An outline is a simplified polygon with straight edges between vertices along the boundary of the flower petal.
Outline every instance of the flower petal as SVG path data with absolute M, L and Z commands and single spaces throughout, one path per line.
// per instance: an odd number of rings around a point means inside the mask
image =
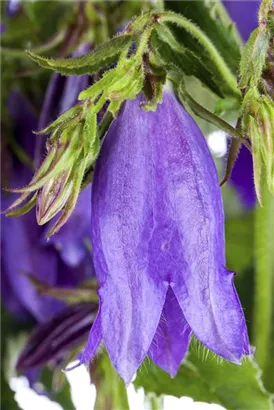
M 171 288 L 169 288 L 161 318 L 154 338 L 149 350 L 148 354 L 153 361 L 160 367 L 167 372 L 174 378 L 182 361 L 187 351 L 189 345 L 191 329 L 186 321 L 178 302 Z
M 170 94 L 168 103 L 163 111 L 163 106 L 159 106 L 159 115 L 165 116 L 165 123 L 168 130 L 166 137 L 169 141 L 164 150 L 160 148 L 165 144 L 164 134 L 156 128 L 158 148 L 154 150 L 157 154 L 159 163 L 168 164 L 168 171 L 162 173 L 161 183 L 165 188 L 165 201 L 169 210 L 169 217 L 176 227 L 173 232 L 173 242 L 169 245 L 172 250 L 177 242 L 177 263 L 173 267 L 171 274 L 171 285 L 186 318 L 195 335 L 207 346 L 216 353 L 232 361 L 238 362 L 243 354 L 248 350 L 246 343 L 248 339 L 245 326 L 244 316 L 236 293 L 232 283 L 233 275 L 224 268 L 225 263 L 224 248 L 224 220 L 221 196 L 216 169 L 205 140 L 202 134 L 192 118 L 181 108 Z M 173 249 L 173 259 L 176 253 Z M 173 115 L 167 110 L 172 110 Z
M 155 191 L 155 180 L 151 179 L 152 165 L 151 161 L 148 135 L 143 135 L 143 131 L 148 122 L 143 123 L 143 114 L 147 119 L 147 115 L 139 106 L 139 101 L 127 103 L 118 118 L 112 125 L 105 138 L 95 171 L 92 193 L 92 238 L 95 270 L 101 286 L 100 294 L 101 300 L 102 333 L 105 344 L 111 360 L 114 366 L 125 381 L 129 382 L 146 355 L 152 341 L 158 325 L 163 307 L 168 286 L 158 275 L 157 260 L 158 256 L 155 252 L 151 253 L 149 242 L 154 229 L 153 209 L 154 197 L 150 193 Z
M 227 275 L 225 269 L 223 219 L 223 210 L 216 169 L 203 135 L 193 120 L 171 94 L 165 93 L 161 104 L 155 113 L 143 111 L 140 107 L 141 95 L 134 101 L 127 102 L 110 128 L 105 138 L 95 170 L 92 195 L 92 236 L 95 268 L 100 284 L 102 335 L 112 363 L 126 382 L 130 381 L 134 373 L 141 363 L 151 344 L 160 320 L 168 287 L 172 287 L 188 324 L 199 339 L 212 350 L 229 360 L 236 361 L 248 350 L 244 317 L 232 283 L 232 276 Z M 235 322 L 231 325 L 231 316 Z
M 68 367 L 64 370 L 69 371 L 70 371 L 76 368 L 85 363 L 93 357 L 100 344 L 102 339 L 101 321 L 101 317 L 100 306 L 98 312 L 98 313 L 92 326 L 88 337 L 88 341 L 86 346 L 83 352 L 80 356 L 80 358 L 79 362 L 75 365 L 71 367 Z

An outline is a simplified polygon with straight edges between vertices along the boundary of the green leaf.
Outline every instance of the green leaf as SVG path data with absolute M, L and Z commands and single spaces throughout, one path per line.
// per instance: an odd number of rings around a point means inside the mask
M 225 229 L 226 231 L 226 245 L 227 265 L 228 269 L 238 273 L 242 272 L 249 267 L 252 263 L 254 255 L 253 230 L 254 224 L 254 217 L 253 213 L 247 213 L 247 214 L 236 217 L 226 219 Z
M 195 61 L 196 69 L 199 73 L 198 79 L 203 75 L 203 67 L 205 67 L 210 74 L 210 79 L 214 81 L 214 87 L 210 87 L 212 91 L 223 97 L 232 96 L 239 98 L 240 94 L 237 93 L 236 75 L 240 58 L 240 51 L 239 47 L 240 41 L 237 41 L 236 35 L 231 22 L 227 16 L 221 4 L 210 1 L 205 2 L 199 1 L 195 2 L 191 1 L 185 1 L 181 2 L 175 1 L 166 1 L 165 4 L 167 9 L 180 13 L 187 19 L 193 23 L 199 32 L 199 38 L 186 29 L 178 25 L 172 26 L 172 32 L 180 45 L 184 47 L 196 57 L 198 61 Z M 210 86 L 206 80 L 205 85 Z M 205 40 L 206 38 L 207 47 L 205 47 Z M 179 65 L 183 68 L 183 63 Z
M 128 402 L 127 391 L 125 385 L 123 381 L 119 376 L 113 367 L 105 350 L 99 357 L 96 361 L 90 364 L 90 372 L 91 382 L 95 384 L 97 393 L 96 398 L 94 409 L 97 410 L 106 410 L 110 409 L 121 410 L 129 410 L 129 406 Z
M 207 66 L 201 58 L 200 58 L 190 50 L 182 46 L 178 47 L 173 47 L 165 41 L 159 36 L 160 30 L 156 31 L 152 34 L 151 41 L 151 45 L 154 52 L 161 62 L 168 70 L 172 70 L 183 73 L 189 76 L 194 76 L 197 78 L 212 91 L 220 97 L 224 96 L 223 92 L 221 88 L 215 81 L 213 74 L 209 70 Z
M 252 87 L 257 85 L 261 77 L 263 69 L 265 65 L 269 43 L 269 38 L 267 32 L 263 31 L 262 32 L 259 28 L 254 30 L 249 39 L 244 49 L 243 54 L 240 65 L 240 75 L 241 79 L 239 84 L 240 88 L 244 88 L 248 86 Z
M 165 9 L 172 10 L 185 16 L 199 26 L 207 35 L 223 57 L 232 71 L 236 74 L 238 70 L 238 65 L 241 57 L 240 46 L 240 42 L 235 29 L 225 10 L 223 5 L 218 2 L 210 0 L 204 1 L 197 1 L 188 0 L 184 1 L 165 1 Z M 184 44 L 187 48 L 203 58 L 204 52 L 203 48 L 186 33 L 183 34 L 182 30 L 178 29 L 176 32 L 176 37 L 180 39 L 180 43 Z
M 27 54 L 36 62 L 41 66 L 55 71 L 65 75 L 73 75 L 92 74 L 109 65 L 115 63 L 120 53 L 130 45 L 132 38 L 130 34 L 125 33 L 113 38 L 96 49 L 80 57 L 76 57 L 63 59 L 48 59 L 33 53 L 27 50 Z
M 260 372 L 258 367 L 252 358 L 246 358 L 243 362 L 241 366 L 224 361 L 220 361 L 213 353 L 206 351 L 203 358 L 200 350 L 193 343 L 186 360 L 179 370 L 177 376 L 173 379 L 166 373 L 150 362 L 146 361 L 144 365 L 139 371 L 134 384 L 136 388 L 143 387 L 146 393 L 154 392 L 158 395 L 164 394 L 171 395 L 178 397 L 187 396 L 191 397 L 195 400 L 218 404 L 223 406 L 228 410 L 271 410 L 271 406 L 270 395 L 265 391 L 259 378 Z

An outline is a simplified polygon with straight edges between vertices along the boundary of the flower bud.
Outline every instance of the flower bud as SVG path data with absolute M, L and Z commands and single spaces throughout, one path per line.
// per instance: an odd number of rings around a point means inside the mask
M 261 178 L 265 175 L 270 193 L 274 193 L 274 167 L 273 163 L 274 157 L 274 104 L 271 99 L 264 95 L 259 95 L 258 90 L 250 89 L 245 98 L 245 113 L 243 117 L 243 127 L 252 144 L 254 175 L 254 179 L 257 197 L 260 203 L 262 202 L 261 194 L 260 192 Z

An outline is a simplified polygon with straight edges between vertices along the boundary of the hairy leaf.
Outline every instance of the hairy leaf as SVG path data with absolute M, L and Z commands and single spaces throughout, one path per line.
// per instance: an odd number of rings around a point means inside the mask
M 143 387 L 146 393 L 154 392 L 158 395 L 165 394 L 172 395 L 177 397 L 186 396 L 192 397 L 195 400 L 219 404 L 223 406 L 228 410 L 271 410 L 270 395 L 265 391 L 259 378 L 260 372 L 258 367 L 252 358 L 246 358 L 241 366 L 225 361 L 221 361 L 211 352 L 204 350 L 198 350 L 198 346 L 193 344 L 188 356 L 184 363 L 179 370 L 177 376 L 173 379 L 166 373 L 151 363 L 147 361 L 143 367 L 139 370 L 136 380 L 134 382 L 135 387 Z
M 129 46 L 132 40 L 131 34 L 122 34 L 110 40 L 94 50 L 80 57 L 76 57 L 63 59 L 48 59 L 33 53 L 27 50 L 27 54 L 36 62 L 41 66 L 55 71 L 65 75 L 73 75 L 92 74 L 109 65 L 115 63 L 119 54 Z

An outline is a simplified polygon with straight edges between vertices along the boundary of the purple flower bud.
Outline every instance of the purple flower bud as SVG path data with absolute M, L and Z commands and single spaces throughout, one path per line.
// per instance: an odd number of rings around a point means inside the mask
M 258 14 L 260 1 L 257 0 L 251 1 L 248 0 L 242 1 L 227 0 L 223 2 L 231 18 L 235 23 L 244 41 L 247 41 L 251 33 L 258 25 Z
M 79 364 L 89 359 L 95 352 L 99 344 L 103 341 L 114 366 L 126 383 L 130 381 L 147 354 L 161 367 L 174 376 L 187 350 L 191 332 L 212 351 L 232 362 L 240 363 L 243 355 L 250 354 L 248 338 L 244 316 L 233 282 L 234 273 L 225 269 L 223 208 L 216 169 L 205 140 L 197 125 L 172 94 L 165 92 L 162 103 L 155 113 L 143 111 L 140 107 L 141 97 L 126 103 L 106 135 L 96 166 L 92 191 L 92 239 L 95 268 L 99 283 L 100 308 L 89 336 L 88 343 Z
M 38 326 L 31 335 L 27 342 L 25 347 L 21 353 L 17 363 L 17 370 L 22 371 L 43 366 L 54 359 L 62 358 L 70 349 L 74 348 L 85 341 L 94 317 L 94 312 L 97 306 L 91 303 L 80 303 L 67 307 L 47 322 Z
M 67 222 L 60 231 L 51 237 L 50 243 L 54 244 L 59 251 L 61 256 L 66 264 L 70 266 L 78 266 L 86 254 L 87 250 L 85 243 L 87 239 L 90 241 L 90 221 L 91 217 L 90 212 L 91 193 L 90 188 L 80 194 L 76 208 Z M 71 76 L 67 77 L 60 87 L 60 83 L 63 78 L 61 75 L 54 73 L 47 92 L 43 108 L 39 122 L 39 128 L 43 128 L 51 121 L 77 103 L 79 93 L 87 87 L 89 82 L 89 75 L 75 76 Z M 79 46 L 77 50 L 73 53 L 74 58 L 82 55 L 90 50 L 90 46 L 86 43 Z M 47 193 L 48 189 L 53 182 L 52 181 L 40 191 L 46 191 L 43 199 L 50 205 Z M 53 106 L 59 98 L 58 107 L 58 112 L 53 116 Z M 57 220 L 55 217 L 49 224 L 49 227 L 53 227 Z M 41 157 L 41 145 L 39 151 Z

